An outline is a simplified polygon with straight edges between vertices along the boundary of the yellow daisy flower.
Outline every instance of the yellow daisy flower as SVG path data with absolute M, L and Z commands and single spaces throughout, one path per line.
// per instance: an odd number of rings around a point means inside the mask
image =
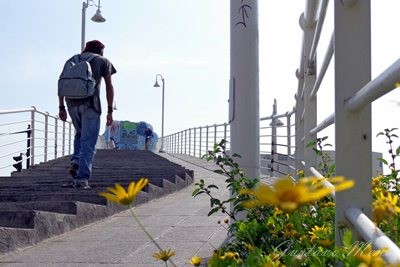
M 288 229 L 284 229 L 283 232 L 283 236 L 287 238 L 294 238 L 298 236 L 299 234 L 296 230 L 292 229 L 293 230 Z
M 343 177 L 335 177 L 332 179 L 334 188 L 326 187 L 322 184 L 321 179 L 315 177 L 301 178 L 297 183 L 292 179 L 288 177 L 278 179 L 272 187 L 265 184 L 260 183 L 256 189 L 245 189 L 241 190 L 240 194 L 248 194 L 254 198 L 243 202 L 243 206 L 247 208 L 252 208 L 257 206 L 274 205 L 286 212 L 290 212 L 295 210 L 304 204 L 316 201 L 330 194 L 334 191 L 344 190 L 353 186 L 355 182 L 351 181 L 345 181 Z
M 387 192 L 380 192 L 380 193 L 377 198 L 373 203 L 372 205 L 373 217 L 374 222 L 379 223 L 386 219 L 391 218 L 398 216 L 399 213 L 400 215 L 400 209 L 397 204 L 398 199 L 398 195 L 393 195 Z
M 202 262 L 202 258 L 195 255 L 196 256 L 193 256 L 189 262 L 189 264 L 193 265 L 194 266 L 200 266 L 200 265 Z
M 239 254 L 236 252 L 226 252 L 221 256 L 219 257 L 222 259 L 237 259 L 239 258 Z
M 108 187 L 107 190 L 111 192 L 102 192 L 98 195 L 105 197 L 108 200 L 121 205 L 130 205 L 134 200 L 138 193 L 147 185 L 148 181 L 149 180 L 145 178 L 141 178 L 136 184 L 133 180 L 133 182 L 131 182 L 126 190 L 118 183 L 116 183 L 114 188 L 112 187 Z
M 373 188 L 377 186 L 381 185 L 382 182 L 381 181 L 383 177 L 382 175 L 377 175 L 379 176 L 373 177 L 372 182 L 372 186 Z
M 153 257 L 158 260 L 160 260 L 166 262 L 173 256 L 177 255 L 176 254 L 175 252 L 170 250 L 170 249 L 166 250 L 163 250 L 153 254 Z
M 370 243 L 365 246 L 361 247 L 357 245 L 351 248 L 348 254 L 354 257 L 363 263 L 367 266 L 381 267 L 388 266 L 382 257 L 382 256 L 388 249 L 373 250 L 371 245 Z
M 254 245 L 253 245 L 249 243 L 244 243 L 244 244 L 248 250 L 248 251 L 252 251 L 254 249 Z

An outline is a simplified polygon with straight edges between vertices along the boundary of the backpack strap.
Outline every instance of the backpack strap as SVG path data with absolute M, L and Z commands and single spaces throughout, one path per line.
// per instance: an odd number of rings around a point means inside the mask
M 93 53 L 87 57 L 86 60 L 86 61 L 90 63 L 90 62 L 99 55 Z
M 77 55 L 74 55 L 73 60 L 75 64 L 79 63 L 80 62 L 80 58 L 79 54 L 75 54 Z
M 73 60 L 75 63 L 76 64 L 84 60 L 90 63 L 94 58 L 98 57 L 98 55 L 93 53 L 90 54 L 90 55 L 85 58 L 87 59 L 82 59 L 84 58 L 80 55 L 82 54 L 77 54 L 73 56 Z

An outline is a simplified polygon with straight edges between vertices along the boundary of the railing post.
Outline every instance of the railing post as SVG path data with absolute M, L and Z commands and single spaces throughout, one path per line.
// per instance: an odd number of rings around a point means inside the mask
M 73 154 L 72 153 L 71 146 L 72 148 L 72 125 L 73 124 L 69 123 L 69 155 Z
M 199 157 L 201 157 L 202 143 L 202 127 L 199 127 Z
M 171 148 L 171 153 L 174 153 L 174 135 L 176 134 L 172 134 L 170 138 L 170 148 L 171 146 L 170 150 Z
M 175 143 L 174 153 L 178 153 L 179 146 L 178 139 L 179 141 L 179 136 L 177 132 L 174 136 L 174 145 Z
M 179 153 L 180 149 L 180 132 L 177 132 L 176 135 L 176 153 Z
M 188 154 L 191 155 L 191 128 L 189 128 L 189 149 Z
M 31 136 L 32 130 L 31 125 L 28 125 L 27 132 L 26 130 L 27 136 L 27 143 L 26 160 L 26 169 L 29 169 L 30 167 L 30 163 L 31 149 Z M 22 163 L 21 164 L 22 166 Z
M 229 124 L 225 123 L 224 124 L 224 140 L 227 141 L 226 138 L 227 140 L 227 125 Z
M 196 136 L 197 128 L 193 128 L 194 130 L 194 135 L 193 140 L 194 138 L 193 143 L 193 156 L 196 156 Z
M 45 128 L 44 133 L 44 162 L 47 162 L 48 152 L 48 120 L 49 114 L 47 111 L 44 116 L 45 116 L 45 120 L 44 125 Z
M 277 164 L 275 163 L 275 159 L 277 152 L 277 121 L 278 121 L 275 117 L 277 113 L 277 102 L 275 98 L 274 100 L 273 109 L 271 122 L 270 126 L 271 124 L 271 176 L 274 177 L 275 177 L 275 172 Z
M 350 189 L 336 193 L 335 232 L 335 242 L 337 247 L 342 244 L 340 226 L 345 221 L 345 211 L 349 208 L 357 208 L 371 218 L 372 192 L 371 178 L 372 168 L 371 103 L 357 112 L 349 112 L 345 106 L 345 101 L 371 80 L 371 1 L 356 1 L 354 6 L 348 5 L 349 1 L 334 1 L 334 23 L 335 35 L 334 40 L 335 62 L 334 67 L 335 79 L 334 83 L 335 89 L 335 174 L 354 180 L 355 186 Z M 357 38 L 348 38 L 356 34 Z
M 58 144 L 58 118 L 55 118 L 55 124 L 54 128 L 55 126 L 54 133 L 54 158 L 57 159 L 58 157 L 57 158 Z
M 165 136 L 164 145 L 164 149 L 167 154 L 169 151 L 169 135 L 167 136 Z
M 172 134 L 171 137 L 171 141 L 170 139 L 171 145 L 171 153 L 174 153 L 174 138 L 175 134 Z
M 207 153 L 209 149 L 208 145 L 209 141 L 209 126 L 206 126 L 206 144 L 205 149 L 206 147 L 205 151 L 206 149 L 205 153 Z
M 181 142 L 180 152 L 182 155 L 183 151 L 183 133 L 185 132 L 181 131 L 180 134 L 181 132 L 180 144 Z
M 217 142 L 217 126 L 215 123 L 214 128 L 214 144 L 213 144 L 214 146 Z
M 184 144 L 185 142 L 184 154 L 187 154 L 187 129 L 185 129 L 184 132 L 185 133 L 184 136 L 185 137 Z
M 30 141 L 31 139 L 30 146 L 30 155 L 31 157 L 30 166 L 32 166 L 34 165 L 35 151 L 35 118 L 36 108 L 32 106 L 31 117 L 31 130 Z
M 62 133 L 62 137 L 63 135 L 62 142 L 62 156 L 65 156 L 65 146 L 66 132 L 65 127 L 65 123 L 63 120 L 62 126 L 63 124 Z
M 293 175 L 292 171 L 290 167 L 291 163 L 291 127 L 291 115 L 288 114 L 286 117 L 287 126 L 286 131 L 287 129 L 287 164 L 288 162 L 287 172 L 288 174 L 292 174 Z
M 287 123 L 287 153 L 288 156 L 291 156 L 291 126 L 291 115 L 287 115 L 286 119 Z

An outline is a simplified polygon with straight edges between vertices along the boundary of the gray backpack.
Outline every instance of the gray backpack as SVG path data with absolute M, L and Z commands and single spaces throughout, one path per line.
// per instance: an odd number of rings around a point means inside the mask
M 90 61 L 94 59 L 98 55 L 94 54 L 90 54 L 85 60 L 79 53 L 70 60 L 65 63 L 63 70 L 59 78 L 58 83 L 58 95 L 66 98 L 73 99 L 81 99 L 89 97 L 93 95 L 95 91 L 96 82 L 92 75 L 92 71 Z

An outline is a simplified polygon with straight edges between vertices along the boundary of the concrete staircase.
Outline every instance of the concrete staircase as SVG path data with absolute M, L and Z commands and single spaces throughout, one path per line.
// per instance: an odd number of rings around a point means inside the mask
M 193 182 L 193 171 L 171 162 L 164 158 L 150 151 L 108 150 L 97 150 L 93 166 L 93 175 L 90 183 L 93 187 L 89 189 L 62 188 L 62 184 L 70 182 L 71 178 L 69 174 L 69 156 L 36 165 L 31 168 L 20 173 L 12 173 L 11 177 L 0 177 L 0 254 L 2 254 L 37 243 L 46 238 L 63 233 L 84 225 L 106 217 L 126 209 L 126 207 L 109 203 L 98 194 L 118 182 L 125 187 L 132 181 L 137 181 L 142 177 L 149 178 L 149 183 L 136 198 L 135 205 L 166 195 L 186 187 Z

